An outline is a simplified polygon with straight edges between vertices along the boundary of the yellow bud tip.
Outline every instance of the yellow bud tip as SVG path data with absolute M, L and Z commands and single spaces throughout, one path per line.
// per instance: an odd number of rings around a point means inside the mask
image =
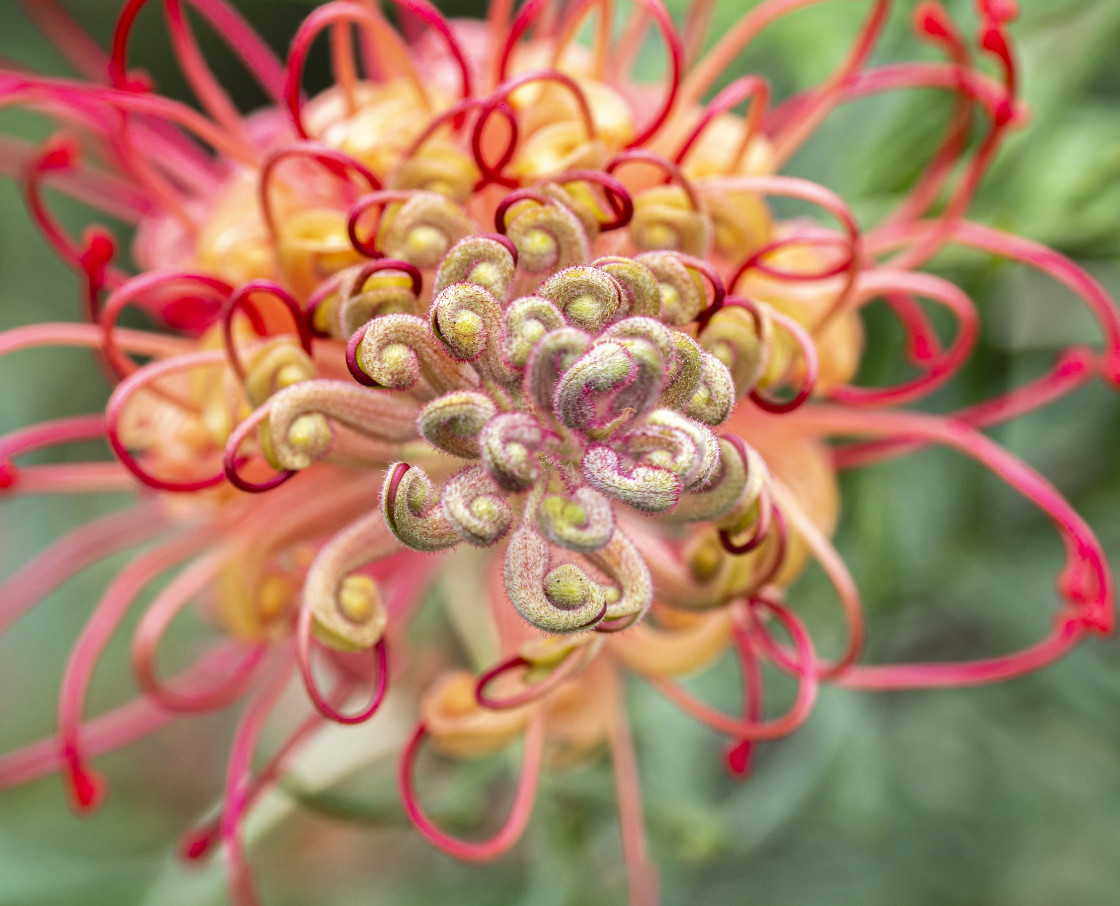
M 293 420 L 288 437 L 289 444 L 296 449 L 311 451 L 316 451 L 325 447 L 331 440 L 330 428 L 326 418 L 320 414 L 313 413 L 300 416 Z
M 262 583 L 257 597 L 256 608 L 262 622 L 272 622 L 287 612 L 293 596 L 291 586 L 287 580 L 277 575 L 270 575 Z
M 422 257 L 438 249 L 440 254 L 446 250 L 447 238 L 440 230 L 433 226 L 419 225 L 409 232 L 407 242 L 409 256 Z
M 379 591 L 373 579 L 368 576 L 360 574 L 351 574 L 344 579 L 339 590 L 338 601 L 339 609 L 346 618 L 355 623 L 363 623 L 369 620 L 380 605 Z
M 717 541 L 713 538 L 706 541 L 694 551 L 689 559 L 689 569 L 694 579 L 699 582 L 706 582 L 714 577 L 719 567 L 723 556 Z

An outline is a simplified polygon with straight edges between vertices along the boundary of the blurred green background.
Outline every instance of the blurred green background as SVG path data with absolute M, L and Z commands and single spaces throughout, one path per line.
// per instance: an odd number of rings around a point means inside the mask
M 629 690 L 653 853 L 662 868 L 665 902 L 787 904 L 1112 904 L 1120 901 L 1120 655 L 1114 641 L 1092 640 L 1057 667 L 994 688 L 885 694 L 825 690 L 809 724 L 788 740 L 762 746 L 750 781 L 737 784 L 721 770 L 721 742 L 636 682 Z M 844 478 L 844 517 L 837 542 L 864 590 L 870 623 L 869 661 L 958 657 L 1009 650 L 1045 635 L 1054 606 L 1053 585 L 1061 551 L 1050 527 L 995 479 L 952 454 L 931 452 Z M 462 866 L 436 852 L 405 827 L 376 731 L 331 744 L 366 752 L 373 764 L 339 789 L 363 811 L 343 821 L 305 808 L 255 844 L 250 853 L 268 904 L 619 903 L 625 899 L 607 760 L 575 771 L 548 775 L 525 842 L 493 866 Z M 0 793 L 0 905 L 224 903 L 218 865 L 188 872 L 170 856 L 179 832 L 211 807 L 220 789 L 232 719 L 224 715 L 182 722 L 151 739 L 96 761 L 113 784 L 107 804 L 92 818 L 71 815 L 57 777 Z M 1027 0 L 1014 31 L 1034 120 L 1007 144 L 982 189 L 972 216 L 1056 246 L 1120 293 L 1120 4 L 1095 0 Z M 1044 369 L 1060 347 L 1093 333 L 1062 289 L 1020 268 L 964 254 L 942 256 L 937 265 L 977 299 L 986 325 L 973 364 L 929 405 L 940 410 L 979 400 Z M 839 191 L 870 224 L 910 185 L 950 109 L 946 99 L 918 92 L 861 102 L 838 112 L 789 169 Z M 1120 402 L 1095 386 L 1050 409 L 992 433 L 1066 491 L 1120 563 Z M 50 732 L 61 671 L 70 646 L 118 559 L 67 583 L 0 641 L 0 751 Z M 0 326 L 77 317 L 77 284 L 31 228 L 15 185 L 0 184 Z M 766 33 L 734 73 L 760 71 L 772 79 L 778 97 L 821 79 L 841 57 L 868 3 L 834 2 L 792 17 Z M 84 352 L 23 353 L 0 360 L 0 431 L 46 416 L 95 411 L 107 389 Z M 123 501 L 19 499 L 0 502 L 0 570 L 6 575 L 72 524 Z M 0 57 L 60 74 L 64 64 L 11 0 L 0 0 Z M 132 58 L 169 94 L 185 97 L 154 9 L 142 15 Z M 310 0 L 242 0 L 237 5 L 280 48 L 313 4 Z M 130 694 L 125 632 L 97 674 L 90 711 L 98 711 Z M 935 57 L 907 28 L 911 4 L 899 2 L 876 60 Z M 445 793 L 454 815 L 484 802 L 491 766 L 470 769 Z M 725 662 L 689 685 L 729 711 L 737 708 L 735 668 Z M 254 107 L 262 97 L 209 35 L 202 42 L 241 104 Z M 897 335 L 872 314 L 867 378 L 884 379 Z M 104 44 L 119 0 L 76 0 L 68 5 Z M 809 575 L 792 597 L 811 616 L 831 606 L 820 576 Z M 41 138 L 46 126 L 33 116 L 0 109 L 0 131 Z M 728 0 L 717 11 L 717 32 L 740 15 L 743 4 Z M 87 221 L 81 207 L 61 201 L 57 207 L 74 228 Z M 321 58 L 308 73 L 309 86 L 325 84 Z M 970 24 L 970 3 L 949 4 Z M 478 4 L 444 4 L 460 15 Z M 320 799 L 320 813 L 340 804 Z

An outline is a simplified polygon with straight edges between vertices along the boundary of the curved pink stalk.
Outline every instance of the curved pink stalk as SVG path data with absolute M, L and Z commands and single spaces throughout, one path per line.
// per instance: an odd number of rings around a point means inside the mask
M 615 667 L 611 667 L 607 670 L 611 712 L 606 726 L 612 770 L 615 785 L 623 858 L 629 882 L 628 901 L 632 906 L 648 906 L 660 902 L 658 877 L 655 864 L 650 860 L 646 838 L 639 770 L 631 733 L 628 725 L 620 678 Z
M 913 379 L 888 387 L 869 388 L 847 385 L 832 389 L 829 395 L 838 402 L 858 406 L 876 406 L 909 402 L 925 395 L 943 384 L 957 372 L 967 359 L 979 334 L 979 318 L 972 300 L 954 284 L 933 275 L 903 271 L 873 270 L 861 274 L 854 293 L 853 304 L 859 306 L 879 295 L 894 291 L 925 297 L 939 303 L 955 316 L 957 323 L 956 335 L 952 344 L 943 353 L 927 358 L 922 364 L 923 374 Z
M 91 758 L 123 747 L 158 730 L 176 719 L 174 715 L 157 705 L 145 696 L 140 696 L 80 724 L 78 728 L 84 757 Z M 68 764 L 59 750 L 57 736 L 53 735 L 0 756 L 0 788 L 28 782 L 65 768 Z M 186 685 L 208 679 L 211 674 L 227 669 L 226 662 L 238 653 L 223 644 L 204 655 L 190 668 L 176 676 L 174 683 Z
M 684 45 L 671 16 L 661 0 L 632 0 L 635 7 L 641 7 L 652 20 L 661 34 L 668 63 L 668 76 L 660 104 L 645 125 L 637 128 L 637 133 L 625 146 L 631 148 L 643 145 L 659 131 L 671 114 L 678 95 L 684 64 Z M 552 67 L 558 66 L 565 47 L 574 39 L 583 21 L 596 6 L 600 6 L 601 23 L 605 26 L 607 22 L 607 7 L 602 0 L 580 0 L 571 8 L 565 10 L 563 28 L 553 47 Z M 531 21 L 533 15 L 528 15 L 519 33 L 518 27 L 522 20 L 521 15 L 515 22 L 503 52 L 501 75 L 504 78 L 512 41 L 517 39 Z
M 145 611 L 137 627 L 132 643 L 132 661 L 135 675 L 141 689 L 164 708 L 178 712 L 194 712 L 224 708 L 243 695 L 268 649 L 266 643 L 249 646 L 243 660 L 234 665 L 229 675 L 206 688 L 186 690 L 166 684 L 157 674 L 156 662 L 163 637 L 172 622 L 191 600 L 208 586 L 220 570 L 228 563 L 230 556 L 226 550 L 213 550 L 201 556 L 181 570 L 159 593 Z
M 284 95 L 293 125 L 300 138 L 310 138 L 303 121 L 301 93 L 302 74 L 306 57 L 314 40 L 325 28 L 345 22 L 377 31 L 384 21 L 377 11 L 342 0 L 336 0 L 316 9 L 302 22 L 293 40 L 289 54 L 284 84 Z M 426 0 L 393 0 L 394 4 L 404 11 L 414 14 L 440 34 L 460 72 L 460 99 L 471 96 L 471 77 L 464 53 L 446 20 L 438 10 Z M 412 80 L 427 105 L 431 105 L 423 84 L 413 64 Z
M 860 231 L 854 216 L 844 200 L 831 191 L 810 181 L 795 177 L 773 176 L 736 176 L 707 178 L 702 185 L 704 193 L 745 192 L 794 198 L 805 201 L 831 214 L 842 226 L 847 238 L 842 266 L 838 264 L 835 269 L 808 279 L 828 277 L 844 272 L 846 276 L 832 304 L 813 326 L 813 332 L 819 332 L 835 314 L 846 306 L 862 265 L 862 243 Z M 738 281 L 749 269 L 758 267 L 766 250 L 754 252 L 725 282 L 729 291 L 733 292 Z M 769 272 L 782 278 L 797 277 L 771 268 Z
M 531 684 L 522 681 L 520 691 L 500 698 L 493 698 L 487 691 L 491 683 L 519 668 L 532 668 L 534 663 L 518 654 L 504 659 L 481 674 L 476 681 L 474 689 L 477 702 L 483 707 L 499 710 L 521 707 L 543 699 L 552 691 L 558 688 L 582 670 L 588 662 L 577 650 L 568 654 L 560 664 L 553 668 L 545 679 Z
M 782 414 L 791 412 L 801 407 L 812 395 L 819 373 L 819 358 L 816 351 L 816 346 L 808 332 L 794 319 L 774 309 L 770 309 L 766 315 L 788 333 L 799 347 L 804 370 L 798 391 L 788 400 L 780 401 L 769 396 L 757 388 L 752 388 L 749 394 L 750 399 L 763 410 L 771 413 Z M 745 308 L 752 312 L 757 322 L 762 318 L 756 304 L 750 299 L 738 297 L 730 297 L 726 300 L 728 305 Z
M 875 0 L 872 9 L 861 27 L 859 34 L 847 57 L 821 87 L 812 92 L 811 97 L 805 107 L 799 111 L 799 116 L 773 137 L 774 157 L 777 168 L 783 166 L 844 98 L 844 84 L 866 64 L 885 23 L 891 0 Z
M 103 342 L 103 331 L 98 325 L 63 322 L 46 322 L 11 329 L 0 333 L 0 357 L 26 349 L 48 346 L 63 346 L 89 348 L 99 348 Z M 189 340 L 126 328 L 115 328 L 114 333 L 117 347 L 139 355 L 172 356 L 188 351 L 194 345 Z
M 234 314 L 243 306 L 248 305 L 256 306 L 252 299 L 254 293 L 264 293 L 279 301 L 292 318 L 301 348 L 310 356 L 312 351 L 312 342 L 309 328 L 303 309 L 297 300 L 286 290 L 272 280 L 253 280 L 241 287 L 225 301 L 219 316 L 222 327 L 222 336 L 230 366 L 243 382 L 247 376 L 237 351 L 233 336 L 232 322 Z
M 624 165 L 639 162 L 649 164 L 661 170 L 671 180 L 681 187 L 692 210 L 699 212 L 703 209 L 696 187 L 688 178 L 678 164 L 655 152 L 641 148 L 630 148 L 615 155 L 606 165 L 605 171 L 612 175 Z
M 435 824 L 422 809 L 414 788 L 413 769 L 421 744 L 427 733 L 426 724 L 420 722 L 402 752 L 398 777 L 400 792 L 407 815 L 418 831 L 437 848 L 462 861 L 473 862 L 489 861 L 507 852 L 521 837 L 532 814 L 542 763 L 545 737 L 545 721 L 543 713 L 538 711 L 531 716 L 526 733 L 520 775 L 512 807 L 506 821 L 498 832 L 484 841 L 468 841 L 449 835 Z
M 526 85 L 538 82 L 553 82 L 568 90 L 577 104 L 588 142 L 595 142 L 598 138 L 598 129 L 587 97 L 577 81 L 567 74 L 556 69 L 534 69 L 519 73 L 503 81 L 479 106 L 479 112 L 473 127 L 471 140 L 472 156 L 482 175 L 483 182 L 506 182 L 502 171 L 515 154 L 519 131 L 517 124 L 516 112 L 508 102 L 511 95 L 518 89 Z M 482 152 L 485 127 L 494 113 L 502 113 L 510 127 L 510 136 L 503 152 L 496 163 L 487 162 Z
M 262 795 L 271 789 L 286 772 L 294 756 L 317 732 L 327 725 L 326 721 L 316 712 L 306 718 L 284 742 L 264 766 L 249 781 L 244 803 L 244 810 L 248 811 Z M 184 833 L 180 840 L 179 853 L 182 859 L 193 861 L 205 858 L 220 840 L 224 812 L 219 812 L 213 819 Z M 341 703 L 350 690 L 345 684 L 341 684 L 333 697 Z
M 289 659 L 280 659 L 264 682 L 261 689 L 247 707 L 236 729 L 227 768 L 220 833 L 229 867 L 228 881 L 230 897 L 235 906 L 254 906 L 258 903 L 250 870 L 243 854 L 240 831 L 252 788 L 251 769 L 253 754 L 265 722 L 275 707 L 280 696 L 291 677 L 291 663 Z
M 98 462 L 16 467 L 8 463 L 0 462 L 0 493 L 11 493 L 23 496 L 34 495 L 62 495 L 74 493 L 95 493 L 135 491 L 135 483 L 131 476 L 116 462 Z
M 101 653 L 138 595 L 161 574 L 208 543 L 213 535 L 209 530 L 195 530 L 136 557 L 117 574 L 97 605 L 72 650 L 63 675 L 58 708 L 58 746 L 67 771 L 73 803 L 80 811 L 95 808 L 100 801 L 103 785 L 97 775 L 89 769 L 81 746 L 80 729 L 82 711 L 88 686 Z
M 94 82 L 104 78 L 108 67 L 108 58 L 94 39 L 78 25 L 57 0 L 21 0 L 21 5 L 28 16 L 77 72 Z
M 380 258 L 381 256 L 375 245 L 380 228 L 381 218 L 384 208 L 390 204 L 404 202 L 411 198 L 413 193 L 405 190 L 382 190 L 378 189 L 356 200 L 348 212 L 347 228 L 348 236 L 353 246 L 358 252 L 371 258 Z M 378 218 L 373 227 L 369 232 L 369 239 L 364 239 L 360 236 L 358 228 L 361 218 L 372 208 L 378 208 Z
M 110 555 L 142 543 L 165 526 L 161 502 L 152 500 L 95 519 L 69 532 L 26 563 L 0 586 L 0 636 L 4 635 L 25 612 L 73 576 Z
M 1048 481 L 1008 451 L 966 424 L 937 416 L 907 412 L 855 412 L 834 407 L 808 407 L 797 417 L 807 429 L 830 435 L 867 435 L 940 444 L 957 450 L 981 463 L 1048 515 L 1061 537 L 1067 561 L 1058 581 L 1058 592 L 1068 605 L 1060 612 L 1054 638 L 1066 638 L 1064 626 L 1073 622 L 1083 630 L 1109 634 L 1115 626 L 1115 588 L 1100 542 L 1086 523 Z M 979 661 L 969 665 L 931 665 L 934 675 L 943 677 L 945 682 L 980 682 L 989 666 L 996 671 L 992 676 L 1003 676 L 1005 670 L 1015 670 L 1017 654 L 1009 658 Z M 1022 672 L 1038 666 L 1032 656 L 1022 653 Z
M 368 653 L 372 668 L 374 686 L 369 702 L 361 709 L 352 713 L 344 713 L 320 690 L 312 661 L 314 644 L 312 636 L 313 613 L 310 607 L 304 606 L 300 609 L 296 629 L 297 654 L 296 659 L 305 689 L 319 713 L 328 720 L 345 725 L 361 724 L 368 720 L 378 711 L 387 693 L 389 674 L 386 639 L 382 638 Z
M 798 686 L 795 700 L 786 714 L 777 718 L 759 721 L 732 717 L 698 699 L 668 677 L 646 676 L 647 680 L 660 692 L 688 713 L 693 718 L 720 733 L 742 740 L 773 740 L 789 735 L 807 719 L 815 702 L 818 688 L 817 664 L 813 643 L 804 625 L 792 611 L 775 601 L 765 598 L 751 598 L 751 608 L 767 610 L 774 615 L 793 639 L 797 654 L 797 676 Z
M 1097 280 L 1064 255 L 1032 240 L 965 220 L 949 224 L 941 224 L 933 220 L 888 226 L 870 233 L 867 238 L 868 254 L 877 255 L 911 242 L 920 241 L 929 231 L 937 231 L 946 243 L 959 244 L 1022 263 L 1045 274 L 1065 286 L 1078 296 L 1097 320 L 1104 335 L 1107 357 L 1105 377 L 1116 386 L 1120 386 L 1120 312 L 1111 296 Z
M 744 718 L 753 724 L 761 719 L 764 699 L 764 679 L 761 662 L 751 631 L 752 616 L 748 607 L 736 605 L 733 610 L 732 636 L 736 646 L 744 690 Z M 725 753 L 727 767 L 732 776 L 741 780 L 750 776 L 757 747 L 756 741 L 748 738 L 730 746 Z
M 738 19 L 714 47 L 701 57 L 691 69 L 681 86 L 679 99 L 681 109 L 690 109 L 700 106 L 701 99 L 718 79 L 731 69 L 737 57 L 764 28 L 794 11 L 823 2 L 823 0 L 764 0 Z
M 746 118 L 744 133 L 735 152 L 726 165 L 725 172 L 730 173 L 737 169 L 755 137 L 760 134 L 770 98 L 770 86 L 766 79 L 757 75 L 748 75 L 735 80 L 714 97 L 703 109 L 700 120 L 679 147 L 673 159 L 680 166 L 692 148 L 712 122 L 745 101 L 750 101 L 749 114 Z
M 284 469 L 276 472 L 264 481 L 258 482 L 245 478 L 238 470 L 245 460 L 239 454 L 239 450 L 245 439 L 259 427 L 270 414 L 273 398 L 270 398 L 237 425 L 228 438 L 223 453 L 223 475 L 230 484 L 242 491 L 249 493 L 262 493 L 277 487 L 289 480 L 297 473 L 294 469 Z
M 202 272 L 195 273 L 186 271 L 154 271 L 132 278 L 120 286 L 110 295 L 100 313 L 99 324 L 103 333 L 102 350 L 108 363 L 117 375 L 122 378 L 132 375 L 140 367 L 119 349 L 116 339 L 116 322 L 122 310 L 128 305 L 138 301 L 145 295 L 153 292 L 165 290 L 170 286 L 181 284 L 198 287 L 200 291 L 220 297 L 223 303 L 232 293 L 234 288 L 224 280 Z M 202 299 L 194 298 L 195 304 L 202 308 Z M 215 304 L 215 315 L 218 308 Z
M 224 353 L 218 350 L 184 355 L 151 364 L 141 369 L 121 382 L 110 397 L 106 410 L 106 436 L 114 452 L 124 466 L 143 483 L 157 490 L 176 492 L 188 492 L 200 490 L 220 484 L 226 478 L 224 469 L 205 477 L 191 480 L 175 480 L 162 478 L 151 473 L 133 456 L 120 436 L 119 425 L 124 409 L 134 394 L 148 388 L 148 384 L 168 374 L 201 366 L 215 366 L 224 362 Z
M 948 413 L 948 417 L 976 428 L 982 428 L 1002 423 L 1051 404 L 1086 384 L 1101 372 L 1100 355 L 1088 348 L 1074 347 L 1062 353 L 1049 371 L 1032 381 L 987 401 Z M 847 444 L 833 449 L 833 460 L 838 469 L 855 468 L 914 451 L 926 445 L 923 441 L 886 439 Z
M 553 179 L 558 184 L 581 181 L 597 186 L 603 190 L 609 207 L 614 215 L 613 219 L 599 222 L 599 232 L 608 232 L 627 226 L 631 220 L 634 212 L 633 199 L 621 181 L 606 173 L 596 170 L 574 169 L 556 175 Z
M 306 158 L 318 163 L 335 175 L 341 178 L 348 172 L 358 175 L 375 192 L 381 189 L 380 180 L 362 163 L 346 153 L 316 141 L 304 140 L 281 146 L 270 151 L 263 160 L 258 180 L 261 209 L 273 246 L 277 243 L 278 231 L 271 199 L 271 180 L 277 165 L 286 159 L 294 157 Z
M 818 660 L 816 670 L 819 679 L 829 679 L 843 676 L 859 657 L 862 651 L 866 633 L 864 612 L 860 592 L 845 562 L 828 538 L 800 506 L 795 495 L 777 480 L 774 485 L 774 492 L 785 516 L 789 519 L 792 528 L 802 539 L 834 588 L 840 603 L 847 629 L 847 639 L 842 654 L 834 661 Z

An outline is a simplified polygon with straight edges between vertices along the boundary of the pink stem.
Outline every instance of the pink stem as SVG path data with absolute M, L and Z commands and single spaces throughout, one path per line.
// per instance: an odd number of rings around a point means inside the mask
M 543 757 L 545 734 L 545 716 L 538 711 L 530 719 L 526 734 L 520 776 L 512 808 L 502 828 L 494 835 L 486 840 L 477 842 L 464 840 L 451 836 L 438 827 L 421 808 L 413 783 L 413 769 L 420 745 L 427 734 L 427 727 L 423 722 L 419 723 L 402 753 L 398 778 L 402 801 L 409 818 L 420 833 L 436 847 L 454 857 L 466 862 L 480 862 L 489 861 L 507 852 L 521 837 L 531 816 L 536 794 Z

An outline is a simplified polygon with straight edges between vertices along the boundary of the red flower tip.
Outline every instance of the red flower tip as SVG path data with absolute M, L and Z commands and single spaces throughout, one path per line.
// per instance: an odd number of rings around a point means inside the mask
M 204 829 L 191 831 L 183 836 L 178 847 L 179 857 L 186 861 L 197 861 L 207 856 L 211 850 L 215 837 L 211 829 Z
M 103 800 L 106 787 L 104 779 L 97 773 L 84 767 L 73 756 L 70 760 L 66 773 L 72 805 L 79 813 L 91 813 L 98 808 Z
M 39 172 L 58 171 L 64 171 L 72 168 L 80 156 L 81 150 L 79 141 L 73 136 L 67 135 L 59 135 L 51 138 L 45 145 L 42 153 L 36 161 L 36 167 Z
M 725 761 L 727 769 L 734 778 L 740 780 L 746 780 L 750 775 L 754 760 L 755 746 L 753 740 L 744 740 L 733 746 L 729 746 L 725 753 Z
M 944 41 L 956 43 L 958 39 L 950 17 L 942 5 L 934 0 L 924 0 L 915 7 L 913 15 L 913 27 L 918 35 Z
M 18 474 L 17 468 L 9 459 L 0 460 L 0 491 L 8 490 L 13 487 L 16 482 Z
M 1019 14 L 1019 6 L 1017 0 L 977 0 L 977 9 L 980 16 L 985 19 L 998 23 L 1007 23 L 1016 19 Z

